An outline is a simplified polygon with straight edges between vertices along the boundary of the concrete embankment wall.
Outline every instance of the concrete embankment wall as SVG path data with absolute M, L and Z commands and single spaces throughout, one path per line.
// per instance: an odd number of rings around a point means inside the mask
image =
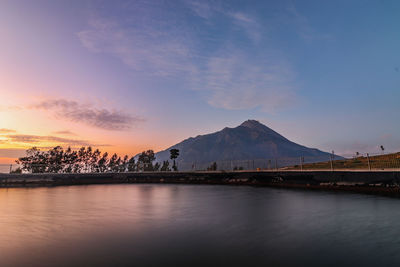
M 277 184 L 278 185 L 312 185 L 316 186 L 324 184 L 391 184 L 400 184 L 400 172 L 392 171 L 336 171 L 332 172 L 328 171 L 255 171 L 247 172 L 239 171 L 237 172 L 154 172 L 132 173 L 108 173 L 86 174 L 0 174 L 0 187 L 19 186 L 41 186 L 91 184 L 133 183 L 184 183 L 207 184 L 242 184 L 265 185 Z

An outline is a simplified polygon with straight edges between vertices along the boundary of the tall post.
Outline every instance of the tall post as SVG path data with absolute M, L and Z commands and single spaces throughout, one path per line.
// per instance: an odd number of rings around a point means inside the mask
M 300 160 L 300 166 L 302 172 L 303 170 L 303 158 L 301 155 Z
M 371 170 L 370 160 L 369 155 L 367 152 L 367 157 L 368 169 Z
M 333 171 L 333 161 L 332 156 L 331 154 L 330 159 L 331 171 Z
M 12 164 L 10 164 L 10 169 L 9 173 L 13 172 L 12 171 Z

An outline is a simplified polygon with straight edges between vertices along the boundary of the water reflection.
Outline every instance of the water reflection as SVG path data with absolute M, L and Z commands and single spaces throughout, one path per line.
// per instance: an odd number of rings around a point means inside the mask
M 148 185 L 95 185 L 48 188 L 10 189 L 0 189 L 0 266 L 119 266 L 164 266 L 169 265 L 196 266 L 258 266 L 263 265 L 278 266 L 322 266 L 353 265 L 373 266 L 377 265 L 396 266 L 400 263 L 400 219 L 399 200 L 373 196 L 232 186 Z

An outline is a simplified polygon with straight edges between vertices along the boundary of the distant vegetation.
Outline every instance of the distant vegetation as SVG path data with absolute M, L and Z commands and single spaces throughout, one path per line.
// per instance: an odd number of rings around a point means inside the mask
M 26 151 L 26 156 L 15 161 L 22 166 L 13 172 L 50 173 L 85 173 L 92 172 L 96 173 L 113 172 L 129 172 L 152 171 L 170 171 L 169 165 L 169 161 L 164 161 L 162 165 L 157 162 L 154 164 L 156 158 L 153 150 L 144 151 L 137 156 L 137 162 L 134 156 L 130 157 L 126 155 L 122 158 L 115 154 L 110 157 L 107 152 L 101 153 L 99 149 L 94 150 L 90 147 L 83 147 L 78 150 L 72 150 L 69 146 L 65 151 L 61 146 L 57 146 L 47 151 L 42 151 L 35 147 L 31 148 Z M 177 170 L 175 163 L 175 159 L 179 156 L 179 150 L 170 153 L 174 160 L 174 169 Z
M 207 168 L 207 171 L 216 171 L 217 169 L 217 164 L 218 163 L 214 162 Z
M 396 169 L 400 168 L 400 152 L 396 153 L 380 155 L 370 156 L 359 156 L 359 152 L 356 152 L 356 157 L 351 159 L 337 160 L 332 161 L 332 167 L 331 165 L 331 161 L 320 162 L 303 164 L 303 169 L 314 170 L 321 169 L 321 170 L 334 168 L 335 169 L 366 169 L 364 170 L 373 169 Z M 286 169 L 297 170 L 301 170 L 301 165 L 296 165 L 291 167 L 287 167 Z
M 156 156 L 153 150 L 147 150 L 135 156 L 130 157 L 127 155 L 121 158 L 116 154 L 110 155 L 106 152 L 102 153 L 99 149 L 93 150 L 90 146 L 74 150 L 69 147 L 64 150 L 61 146 L 57 146 L 49 150 L 43 151 L 35 147 L 26 150 L 26 156 L 19 158 L 16 162 L 20 165 L 17 169 L 10 171 L 14 173 L 94 173 L 123 172 L 172 171 L 178 171 L 178 167 L 176 160 L 181 152 L 177 149 L 170 149 L 170 158 L 172 161 L 172 167 L 169 160 L 165 160 L 156 162 Z M 341 169 L 355 170 L 400 169 L 400 152 L 396 153 L 370 156 L 360 156 L 360 152 L 356 152 L 354 158 L 350 159 L 342 159 L 312 163 L 306 163 L 289 166 L 294 163 L 292 158 L 292 164 L 280 165 L 279 169 L 294 170 L 328 170 L 332 169 L 336 170 Z M 250 160 L 243 162 L 234 162 L 230 161 L 230 170 L 234 171 L 255 169 L 253 159 L 253 168 L 250 167 Z M 221 168 L 221 162 L 214 161 L 202 169 L 209 171 L 215 171 Z M 273 166 L 271 160 L 267 160 L 268 168 L 260 168 L 272 170 Z M 247 168 L 243 168 L 243 163 L 247 163 Z M 275 169 L 278 169 L 277 160 L 275 163 Z M 302 156 L 300 162 L 305 162 Z

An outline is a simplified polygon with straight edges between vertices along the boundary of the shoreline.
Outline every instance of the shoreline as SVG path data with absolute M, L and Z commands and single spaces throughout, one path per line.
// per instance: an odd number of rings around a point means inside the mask
M 264 186 L 278 188 L 347 192 L 390 196 L 395 197 L 400 197 L 400 171 L 373 171 L 369 172 L 341 171 L 327 172 L 329 171 L 304 171 L 300 172 L 290 171 L 249 171 L 227 172 L 216 171 L 214 172 L 167 172 L 115 173 L 61 174 L 0 174 L 0 188 L 43 187 L 78 185 L 105 184 L 141 184 L 145 183 L 150 184 L 158 183 L 163 184 L 203 184 L 236 185 Z

